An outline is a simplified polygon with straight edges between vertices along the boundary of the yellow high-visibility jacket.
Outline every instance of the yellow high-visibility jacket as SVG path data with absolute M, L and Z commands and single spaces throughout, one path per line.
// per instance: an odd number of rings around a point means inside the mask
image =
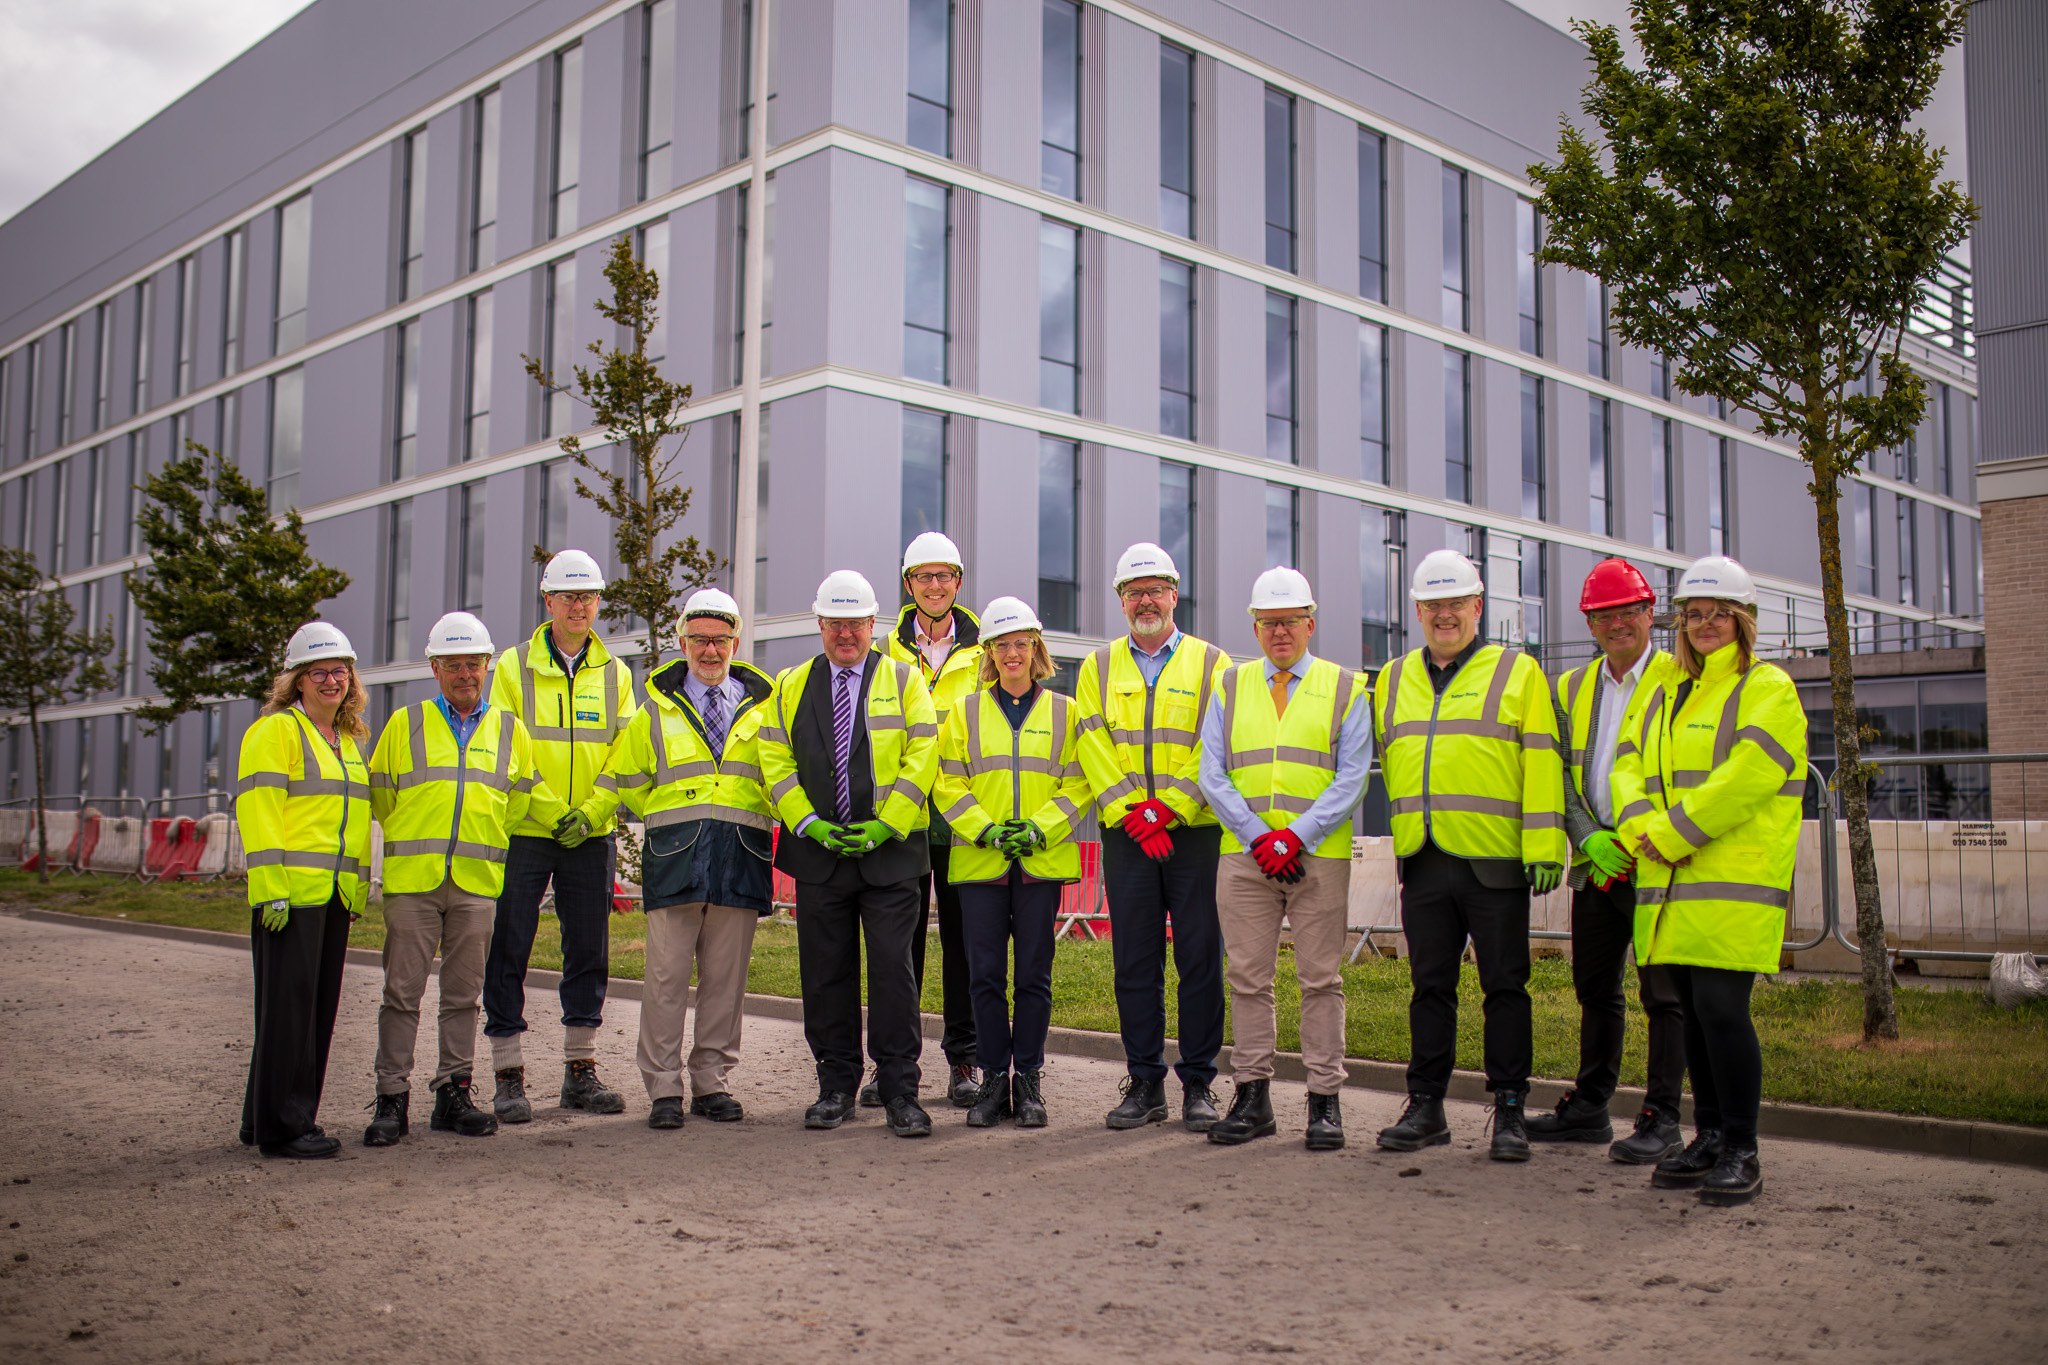
M 528 640 L 501 653 L 494 668 L 490 704 L 511 712 L 523 722 L 533 743 L 537 770 L 556 796 L 589 818 L 594 835 L 608 835 L 614 828 L 612 817 L 587 806 L 611 745 L 639 707 L 628 665 L 612 655 L 594 634 L 572 685 L 549 646 L 547 624 L 541 625 Z M 531 812 L 511 832 L 520 836 L 552 837 L 553 825 L 544 826 Z
M 340 733 L 338 756 L 297 704 L 257 720 L 244 734 L 239 754 L 236 817 L 246 855 L 250 904 L 260 905 L 283 899 L 295 907 L 323 906 L 338 893 L 350 912 L 359 912 L 365 903 L 370 847 L 371 809 L 368 771 L 354 738 Z
M 1554 704 L 1541 668 L 1527 654 L 1484 644 L 1465 661 L 1440 696 L 1434 689 L 1422 647 L 1387 664 L 1375 689 L 1375 719 L 1397 857 L 1413 856 L 1429 838 L 1443 851 L 1458 857 L 1564 864 L 1570 854 L 1563 821 L 1563 777 Z
M 916 644 L 914 615 L 918 609 L 913 605 L 903 607 L 896 626 L 880 644 L 881 651 L 888 658 L 917 668 L 931 694 L 941 734 L 953 707 L 980 688 L 979 673 L 983 654 L 978 616 L 957 602 L 952 609 L 954 646 L 939 669 L 934 670 Z M 930 830 L 934 842 L 946 842 L 946 822 L 934 798 Z
M 662 686 L 648 686 L 648 704 L 640 709 L 617 741 L 594 798 L 609 817 L 620 803 L 642 818 L 650 830 L 678 822 L 705 819 L 722 820 L 766 832 L 775 824 L 759 765 L 758 738 L 775 683 L 766 673 L 745 662 L 734 662 L 730 667 L 746 689 L 746 698 L 728 723 L 723 755 L 714 755 L 704 733 L 704 721 L 687 699 L 677 700 Z M 687 671 L 688 663 L 679 661 L 667 667 Z
M 1807 725 L 1795 685 L 1782 668 L 1759 661 L 1738 673 L 1739 646 L 1732 642 L 1705 660 L 1701 678 L 1691 684 L 1675 667 L 1651 693 L 1635 729 L 1619 746 L 1613 787 L 1627 847 L 1645 833 L 1668 861 L 1690 860 L 1674 868 L 1637 856 L 1635 944 L 1638 961 L 1768 972 L 1779 970 L 1801 819 L 1807 764 Z
M 1128 636 L 1093 651 L 1081 665 L 1075 695 L 1081 756 L 1103 826 L 1120 824 L 1128 810 L 1148 798 L 1158 798 L 1186 825 L 1213 825 L 1217 822 L 1200 794 L 1201 730 L 1206 711 L 1232 661 L 1222 649 L 1184 633 L 1154 685 L 1148 687 L 1132 656 Z
M 1597 656 L 1589 663 L 1560 675 L 1554 680 L 1561 739 L 1566 743 L 1565 769 L 1572 788 L 1584 805 L 1588 820 L 1597 824 L 1596 806 L 1587 786 L 1587 765 L 1591 762 L 1596 738 L 1594 724 L 1605 705 L 1611 705 L 1613 694 L 1604 656 Z M 1640 674 L 1617 731 L 1617 745 L 1627 738 L 1650 694 L 1677 666 L 1669 653 L 1650 645 Z M 1591 861 L 1578 849 L 1575 837 L 1571 873 L 1573 886 L 1582 884 Z M 1579 836 L 1591 831 L 1571 830 L 1572 814 L 1567 806 L 1568 834 Z M 1619 821 L 1620 802 L 1610 803 Z
M 935 707 L 921 676 L 912 666 L 880 656 L 868 687 L 864 713 L 874 816 L 899 837 L 927 828 L 929 795 L 936 774 L 938 741 Z M 780 673 L 757 738 L 759 762 L 771 803 L 791 838 L 808 818 L 819 815 L 800 778 L 790 735 L 812 668 L 821 666 L 822 654 Z
M 437 702 L 431 699 L 394 713 L 380 736 L 370 762 L 371 805 L 382 831 L 384 844 L 383 888 L 391 894 L 425 894 L 449 880 L 472 894 L 497 898 L 503 891 L 505 862 L 512 828 L 528 817 L 550 829 L 568 808 L 535 772 L 533 745 L 522 723 L 508 711 L 494 708 L 482 715 L 466 746 L 460 747 Z
M 954 708 L 940 736 L 939 768 L 933 801 L 960 838 L 950 855 L 949 880 L 955 883 L 996 881 L 1008 875 L 1010 862 L 1000 850 L 973 843 L 991 826 L 1016 818 L 1026 819 L 1045 836 L 1045 846 L 1022 859 L 1024 874 L 1039 880 L 1074 881 L 1080 877 L 1080 853 L 1072 837 L 1092 794 L 1078 756 L 1075 706 L 1070 699 L 1042 687 L 1020 729 L 1012 727 L 992 683 Z
M 1222 762 L 1233 784 L 1269 829 L 1280 829 L 1308 811 L 1336 777 L 1338 733 L 1352 706 L 1370 688 L 1368 677 L 1318 657 L 1293 685 L 1285 715 L 1277 714 L 1261 659 L 1231 669 L 1218 692 L 1229 749 Z M 1352 824 L 1348 818 L 1333 828 L 1309 856 L 1351 859 Z M 1226 826 L 1220 848 L 1225 853 L 1244 852 L 1244 847 Z

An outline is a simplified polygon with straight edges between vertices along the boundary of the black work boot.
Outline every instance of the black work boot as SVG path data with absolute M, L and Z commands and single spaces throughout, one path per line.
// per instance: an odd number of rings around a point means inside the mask
M 1236 1083 L 1229 1112 L 1208 1129 L 1208 1141 L 1223 1145 L 1238 1145 L 1276 1132 L 1276 1122 L 1270 1100 L 1268 1079 Z
M 671 1130 L 683 1128 L 685 1120 L 681 1097 L 664 1097 L 652 1100 L 646 1123 L 651 1130 Z
M 432 1130 L 454 1132 L 460 1135 L 473 1137 L 493 1135 L 499 1127 L 497 1117 L 477 1107 L 473 1101 L 471 1076 L 458 1073 L 434 1090 L 435 1100 L 430 1122 Z
M 1380 1131 L 1377 1140 L 1379 1147 L 1389 1150 L 1408 1152 L 1431 1146 L 1449 1144 L 1451 1137 L 1441 1098 L 1412 1093 L 1401 1116 L 1394 1125 Z
M 378 1095 L 374 1099 L 375 1113 L 363 1136 L 363 1145 L 370 1147 L 382 1147 L 394 1145 L 409 1132 L 409 1091 Z
M 594 1060 L 585 1059 L 566 1062 L 560 1102 L 564 1109 L 579 1109 L 598 1114 L 614 1114 L 624 1112 L 624 1100 L 620 1093 L 605 1086 L 597 1075 Z
M 1336 1093 L 1324 1095 L 1311 1092 L 1308 1096 L 1308 1122 L 1304 1146 L 1313 1151 L 1342 1149 L 1345 1144 L 1342 1122 L 1340 1098 Z
M 974 1127 L 989 1127 L 1012 1115 L 1010 1077 L 1009 1071 L 991 1067 L 985 1071 L 966 1116 L 966 1125 Z
M 859 1106 L 865 1108 L 883 1108 L 883 1101 L 880 1095 L 878 1081 L 878 1072 L 872 1074 L 866 1084 L 861 1087 L 858 1093 Z
M 1683 1142 L 1676 1117 L 1661 1116 L 1651 1109 L 1646 1108 L 1637 1115 L 1633 1135 L 1615 1142 L 1609 1149 L 1610 1158 L 1619 1163 L 1636 1165 L 1657 1163 L 1681 1150 Z
M 950 1065 L 948 1092 L 950 1101 L 956 1108 L 968 1108 L 978 1103 L 981 1097 L 983 1087 L 973 1066 L 962 1064 Z
M 1165 1120 L 1168 1116 L 1163 1081 L 1144 1082 L 1133 1076 L 1127 1076 L 1121 1085 L 1122 1101 L 1106 1115 L 1106 1125 L 1112 1129 L 1133 1129 Z
M 1577 1090 L 1567 1091 L 1553 1113 L 1539 1113 L 1526 1116 L 1527 1139 L 1533 1142 L 1565 1142 L 1608 1143 L 1613 1141 L 1612 1121 L 1605 1106 L 1581 1099 Z
M 1763 1186 L 1758 1153 L 1754 1139 L 1726 1142 L 1717 1163 L 1701 1184 L 1699 1193 L 1700 1203 L 1715 1206 L 1735 1206 L 1748 1204 L 1757 1198 Z
M 1038 1070 L 1019 1070 L 1013 1077 L 1012 1104 L 1017 1126 L 1021 1128 L 1041 1128 L 1047 1126 L 1048 1116 L 1042 1097 L 1042 1072 Z
M 1652 1187 L 1664 1189 L 1691 1189 L 1700 1187 L 1719 1163 L 1724 1144 L 1723 1133 L 1718 1129 L 1697 1129 L 1693 1140 L 1681 1152 L 1666 1157 L 1658 1162 L 1652 1177 Z
M 495 1071 L 494 1116 L 502 1123 L 518 1124 L 532 1121 L 532 1107 L 525 1091 L 523 1066 Z
M 1210 1130 L 1220 1117 L 1215 1094 L 1209 1085 L 1197 1082 L 1189 1082 L 1184 1085 L 1183 1106 L 1183 1126 L 1187 1131 L 1204 1133 Z
M 1495 1161 L 1524 1162 L 1530 1159 L 1531 1151 L 1526 1125 L 1526 1094 L 1520 1091 L 1504 1090 L 1495 1093 L 1492 1117 L 1492 1135 L 1489 1156 Z

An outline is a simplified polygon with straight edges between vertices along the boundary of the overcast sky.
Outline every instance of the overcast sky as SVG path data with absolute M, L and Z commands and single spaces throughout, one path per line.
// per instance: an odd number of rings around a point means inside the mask
M 310 0 L 0 0 L 0 130 L 0 222 L 10 217 L 303 8 Z M 1948 65 L 1925 124 L 1936 139 L 1951 148 L 1951 173 L 1966 176 L 1960 53 Z M 1518 0 L 1522 7 L 1560 28 L 1573 16 L 1626 25 L 1627 0 Z

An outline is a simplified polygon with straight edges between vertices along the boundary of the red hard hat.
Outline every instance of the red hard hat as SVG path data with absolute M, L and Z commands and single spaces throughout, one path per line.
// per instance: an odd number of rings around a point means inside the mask
M 1641 572 L 1627 560 L 1617 557 L 1604 560 L 1595 565 L 1585 580 L 1579 605 L 1581 611 L 1593 611 L 1644 602 L 1654 602 L 1656 596 Z

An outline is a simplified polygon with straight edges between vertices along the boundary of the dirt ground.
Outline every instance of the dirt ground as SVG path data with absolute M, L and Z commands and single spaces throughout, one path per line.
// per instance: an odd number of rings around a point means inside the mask
M 1059 1057 L 1047 1068 L 1048 1130 L 966 1130 L 960 1112 L 935 1103 L 932 1139 L 895 1140 L 872 1110 L 833 1134 L 800 1128 L 813 1077 L 797 1025 L 752 1018 L 735 1087 L 746 1121 L 653 1133 L 632 1059 L 638 1005 L 609 1005 L 600 1067 L 630 1097 L 624 1117 L 567 1116 L 552 1105 L 560 1034 L 551 997 L 530 1002 L 529 1071 L 543 1100 L 534 1123 L 482 1140 L 428 1132 L 421 1075 L 413 1136 L 394 1150 L 358 1146 L 370 1085 L 378 973 L 349 969 L 322 1122 L 347 1142 L 340 1160 L 303 1164 L 266 1160 L 234 1142 L 249 1030 L 249 966 L 244 953 L 0 917 L 0 1359 L 157 1361 L 814 1360 L 824 1357 L 1213 1360 L 1258 1356 L 1457 1361 L 1575 1360 L 1624 1354 L 1659 1360 L 2041 1361 L 2047 1252 L 2040 1230 L 2048 1172 L 1786 1142 L 1766 1145 L 1767 1194 L 1752 1209 L 1713 1210 L 1649 1189 L 1645 1172 L 1608 1163 L 1601 1148 L 1543 1149 L 1522 1168 L 1486 1161 L 1477 1106 L 1453 1105 L 1456 1144 L 1412 1157 L 1376 1152 L 1370 1134 L 1396 1115 L 1396 1096 L 1346 1092 L 1350 1149 L 1325 1155 L 1301 1149 L 1302 1092 L 1285 1086 L 1280 1137 L 1224 1150 L 1170 1125 L 1117 1134 L 1102 1127 L 1119 1068 Z

